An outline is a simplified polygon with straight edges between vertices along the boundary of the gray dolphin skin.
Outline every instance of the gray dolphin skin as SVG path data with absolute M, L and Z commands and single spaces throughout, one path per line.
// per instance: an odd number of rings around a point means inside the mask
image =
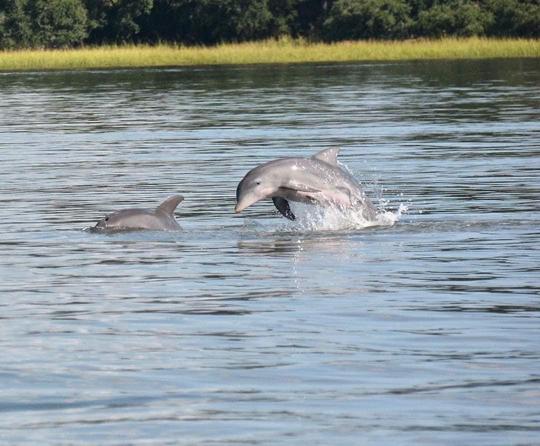
M 239 213 L 256 202 L 266 198 L 271 198 L 279 212 L 285 217 L 292 220 L 296 218 L 289 206 L 289 201 L 325 206 L 334 206 L 342 209 L 349 208 L 358 208 L 365 219 L 372 220 L 376 219 L 376 209 L 353 176 L 339 166 L 337 162 L 339 148 L 331 148 L 323 150 L 308 158 L 291 157 L 274 160 L 260 165 L 249 171 L 237 186 L 235 212 Z
M 168 198 L 155 209 L 142 209 L 134 208 L 121 210 L 108 215 L 97 223 L 94 228 L 95 230 L 102 231 L 143 230 L 177 230 L 181 228 L 174 216 L 174 212 L 176 208 L 185 198 L 180 195 L 175 195 Z

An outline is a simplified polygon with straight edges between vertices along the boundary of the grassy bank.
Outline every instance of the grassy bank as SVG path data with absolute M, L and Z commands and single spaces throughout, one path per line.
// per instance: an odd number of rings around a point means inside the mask
M 63 50 L 34 50 L 4 51 L 0 52 L 0 71 L 111 68 L 236 64 L 369 61 L 495 58 L 524 57 L 540 57 L 540 40 L 530 39 L 499 39 L 473 38 L 463 39 L 448 38 L 437 40 L 383 41 L 366 41 L 342 42 L 333 44 L 311 43 L 286 39 L 237 44 L 226 44 L 210 47 L 187 47 L 167 45 L 147 46 L 100 47 Z

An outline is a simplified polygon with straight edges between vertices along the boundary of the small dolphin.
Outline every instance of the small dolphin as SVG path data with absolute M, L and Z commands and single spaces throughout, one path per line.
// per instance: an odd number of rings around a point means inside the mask
M 237 187 L 235 212 L 238 213 L 260 200 L 271 197 L 278 211 L 285 217 L 291 220 L 295 220 L 295 216 L 291 210 L 288 201 L 292 201 L 325 206 L 335 206 L 339 208 L 356 208 L 360 209 L 365 219 L 372 220 L 376 219 L 376 209 L 353 176 L 339 166 L 337 160 L 340 148 L 331 148 L 323 150 L 308 158 L 291 157 L 274 160 L 260 165 L 249 171 L 240 182 Z
M 181 228 L 174 217 L 174 212 L 176 208 L 185 198 L 180 195 L 175 195 L 168 198 L 155 209 L 140 209 L 134 208 L 121 210 L 108 215 L 97 223 L 94 228 L 95 230 L 106 231 L 135 230 L 145 229 L 150 230 L 177 230 Z

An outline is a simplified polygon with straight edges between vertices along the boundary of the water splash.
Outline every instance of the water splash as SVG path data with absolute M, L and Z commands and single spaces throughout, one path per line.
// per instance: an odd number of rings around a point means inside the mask
M 325 207 L 304 205 L 299 203 L 294 203 L 294 213 L 298 219 L 293 224 L 303 230 L 308 231 L 332 231 L 362 229 L 370 227 L 385 226 L 393 226 L 408 210 L 408 206 L 402 203 L 399 205 L 398 209 L 394 211 L 386 210 L 381 205 L 375 219 L 366 219 L 361 209 L 335 207 Z
M 368 181 L 367 188 L 370 189 L 375 200 L 378 204 L 378 210 L 375 219 L 369 219 L 365 217 L 361 208 L 345 208 L 338 206 L 323 207 L 321 206 L 312 206 L 299 203 L 289 202 L 296 217 L 296 221 L 288 224 L 288 227 L 298 229 L 305 231 L 329 231 L 354 230 L 380 226 L 387 227 L 392 226 L 399 221 L 402 215 L 408 212 L 409 206 L 401 202 L 396 210 L 388 210 L 391 201 L 383 197 L 384 190 L 383 186 L 379 181 L 378 177 L 374 177 Z M 347 164 L 338 161 L 338 166 L 354 177 L 354 173 Z

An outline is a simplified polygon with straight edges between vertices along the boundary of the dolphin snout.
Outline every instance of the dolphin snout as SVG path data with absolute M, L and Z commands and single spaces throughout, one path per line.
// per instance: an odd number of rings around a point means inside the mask
M 256 202 L 260 200 L 260 197 L 255 194 L 248 194 L 244 196 L 237 202 L 237 203 L 235 207 L 235 213 L 239 213 L 250 206 Z
M 261 186 L 261 181 L 246 183 L 244 178 L 239 185 L 236 194 L 237 201 L 234 212 L 239 213 L 259 201 L 272 195 L 273 189 L 272 187 L 265 186 Z

